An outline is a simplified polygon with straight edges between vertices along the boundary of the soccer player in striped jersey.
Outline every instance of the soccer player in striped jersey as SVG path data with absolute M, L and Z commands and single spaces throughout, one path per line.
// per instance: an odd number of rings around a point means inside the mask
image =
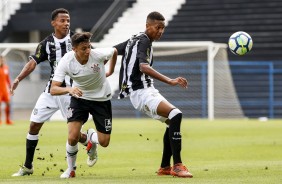
M 182 118 L 182 112 L 176 107 L 170 103 L 160 94 L 158 90 L 154 88 L 153 82 L 153 78 L 173 86 L 179 85 L 184 88 L 187 88 L 188 84 L 187 80 L 183 77 L 179 77 L 172 79 L 160 73 L 152 68 L 153 62 L 153 53 L 152 42 L 161 38 L 165 28 L 164 18 L 163 15 L 158 12 L 152 12 L 147 16 L 146 23 L 146 31 L 133 36 L 127 41 L 115 46 L 117 49 L 119 55 L 123 55 L 120 73 L 120 86 L 121 90 L 119 95 L 120 99 L 129 96 L 132 104 L 135 108 L 147 114 L 148 116 L 166 123 L 167 127 L 163 139 L 164 146 L 162 160 L 160 168 L 157 173 L 160 175 L 171 175 L 179 177 L 186 177 L 190 178 L 194 177 L 182 163 L 181 154 L 181 145 L 182 141 L 180 129 Z M 174 165 L 171 167 L 170 162 L 171 156 L 173 159 Z
M 11 93 L 13 94 L 20 82 L 22 80 L 32 73 L 36 66 L 42 62 L 46 61 L 50 62 L 51 72 L 50 78 L 43 93 L 39 97 L 33 110 L 30 119 L 31 123 L 30 124 L 29 131 L 26 138 L 26 155 L 25 162 L 18 172 L 13 174 L 12 176 L 21 176 L 33 174 L 33 164 L 34 154 L 39 138 L 39 132 L 43 125 L 45 121 L 49 120 L 54 113 L 58 110 L 62 111 L 61 112 L 62 116 L 66 118 L 67 114 L 67 108 L 70 102 L 70 95 L 52 96 L 50 93 L 50 89 L 55 70 L 59 62 L 63 55 L 72 50 L 71 41 L 71 35 L 73 34 L 70 30 L 70 15 L 67 9 L 60 8 L 53 11 L 51 15 L 51 24 L 54 29 L 54 33 L 51 34 L 41 41 L 38 45 L 34 55 L 31 55 L 28 62 L 14 81 L 11 87 Z M 61 86 L 69 86 L 73 82 L 67 76 Z M 80 142 L 87 145 L 87 134 L 81 134 Z
M 112 111 L 110 98 L 112 98 L 111 89 L 109 83 L 106 78 L 114 72 L 117 56 L 117 50 L 114 48 L 103 48 L 91 49 L 90 41 L 92 34 L 88 32 L 74 34 L 71 38 L 72 42 L 73 50 L 64 56 L 59 63 L 54 76 L 51 87 L 51 95 L 57 95 L 72 94 L 70 106 L 68 110 L 68 139 L 66 146 L 68 169 L 59 177 L 64 178 L 70 178 L 75 177 L 75 169 L 73 169 L 76 164 L 76 160 L 78 149 L 78 142 L 80 135 L 80 130 L 82 126 L 88 119 L 90 113 L 94 121 L 97 131 L 90 134 L 88 133 L 90 147 L 96 147 L 99 143 L 102 147 L 106 147 L 109 145 L 112 126 Z M 75 84 L 71 87 L 61 87 L 62 84 L 66 75 L 70 76 L 73 80 Z M 105 64 L 109 61 L 109 71 L 105 73 Z M 94 153 L 97 150 L 93 149 Z M 93 162 L 90 159 L 89 162 Z

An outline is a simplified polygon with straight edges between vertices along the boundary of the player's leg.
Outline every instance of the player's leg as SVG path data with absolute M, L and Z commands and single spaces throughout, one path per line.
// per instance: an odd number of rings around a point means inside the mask
M 182 163 L 181 155 L 182 139 L 180 128 L 182 119 L 182 112 L 177 108 L 176 108 L 166 100 L 162 100 L 159 104 L 157 108 L 157 114 L 161 116 L 166 117 L 169 119 L 169 132 L 168 130 L 170 144 L 172 153 L 174 165 L 172 168 L 170 173 L 175 176 L 182 177 L 194 177 Z
M 131 93 L 130 98 L 132 103 L 135 108 L 141 111 L 146 113 L 146 114 L 154 119 L 160 120 L 160 121 L 169 123 L 169 128 L 166 129 L 167 132 L 164 135 L 164 149 L 162 162 L 161 167 L 158 172 L 164 170 L 168 170 L 169 166 L 171 152 L 172 153 L 175 166 L 176 165 L 181 163 L 180 172 L 179 176 L 188 177 L 192 176 L 188 171 L 182 164 L 180 153 L 181 151 L 181 141 L 180 126 L 182 118 L 182 114 L 180 110 L 176 108 L 165 99 L 155 88 L 149 88 L 140 90 Z
M 67 162 L 68 167 L 65 172 L 61 174 L 60 178 L 70 178 L 75 177 L 76 161 L 77 154 L 78 150 L 78 144 L 77 144 L 79 140 L 81 135 L 80 132 L 82 125 L 87 121 L 89 116 L 89 112 L 87 108 L 83 103 L 84 99 L 77 99 L 73 97 L 71 97 L 71 101 L 69 106 L 68 111 L 69 112 L 67 117 L 68 125 L 68 140 L 66 144 L 66 148 Z
M 11 120 L 11 114 L 10 116 L 11 112 L 11 109 L 10 102 L 6 102 L 5 112 L 6 116 L 6 124 L 8 125 L 12 125 L 13 123 Z
M 78 121 L 68 122 L 68 140 L 66 144 L 66 149 L 67 163 L 68 167 L 64 173 L 62 174 L 61 174 L 60 178 L 71 178 L 75 177 L 76 161 L 78 150 L 78 144 L 77 144 L 80 138 L 80 131 L 82 126 L 82 122 Z
M 130 99 L 133 106 L 140 111 L 143 112 L 153 119 L 160 120 L 161 122 L 165 122 L 169 125 L 169 121 L 166 114 L 162 114 L 163 116 L 158 115 L 157 112 L 157 108 L 159 104 L 163 101 L 166 101 L 164 97 L 163 96 L 159 94 L 158 90 L 157 90 L 153 88 L 149 88 L 140 90 L 136 91 L 133 91 L 130 96 Z M 169 126 L 167 126 L 163 138 L 163 153 L 162 158 L 161 165 L 158 171 L 157 172 L 158 175 L 170 175 L 171 165 L 170 167 L 170 162 L 172 154 L 172 153 L 169 136 Z M 166 112 L 170 110 L 170 108 L 166 108 Z
M 49 120 L 52 115 L 58 110 L 58 105 L 57 107 L 55 101 L 51 95 L 46 93 L 42 93 L 38 99 L 34 108 L 31 114 L 30 121 L 31 121 L 28 133 L 26 139 L 26 157 L 24 165 L 22 166 L 18 172 L 13 174 L 12 176 L 20 176 L 29 175 L 33 173 L 33 163 L 35 151 L 39 140 L 39 133 L 45 121 Z
M 1 104 L 2 104 L 1 99 L 1 94 L 0 96 L 0 126 L 2 123 L 2 118 L 1 114 L 3 113 L 1 113 L 2 109 Z
M 59 108 L 62 116 L 63 116 L 64 119 L 67 119 L 68 112 L 68 108 L 70 104 L 70 102 L 71 96 L 69 95 L 61 95 L 57 96 L 54 96 L 54 97 Z M 87 134 L 82 132 L 81 133 L 79 141 L 82 145 L 87 146 L 88 141 L 87 138 Z
M 12 125 L 13 123 L 10 118 L 10 95 L 8 90 L 7 90 L 3 92 L 2 99 L 4 103 L 5 101 L 5 107 L 6 123 L 8 125 Z
M 170 143 L 169 134 L 169 126 L 167 126 L 163 137 L 163 151 L 161 165 L 158 171 L 157 172 L 158 175 L 170 175 L 171 165 L 170 167 L 170 162 L 172 155 L 171 147 Z M 169 121 L 168 119 L 167 121 Z
M 88 166 L 92 167 L 97 161 L 98 157 L 97 152 L 97 147 L 99 143 L 102 147 L 107 147 L 109 144 L 110 140 L 110 136 L 112 128 L 112 114 L 111 103 L 109 99 L 108 101 L 102 102 L 90 102 L 91 104 L 91 109 L 90 113 L 93 117 L 94 122 L 97 130 L 97 132 L 96 133 L 93 128 L 88 130 L 89 143 L 88 141 L 87 151 L 88 157 L 87 162 Z

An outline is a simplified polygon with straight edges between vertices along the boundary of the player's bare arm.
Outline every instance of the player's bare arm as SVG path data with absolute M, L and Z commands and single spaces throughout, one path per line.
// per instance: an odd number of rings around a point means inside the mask
M 185 78 L 181 77 L 178 77 L 174 79 L 172 79 L 162 74 L 155 70 L 148 64 L 146 64 L 142 63 L 141 65 L 140 63 L 140 71 L 145 74 L 150 76 L 151 77 L 168 84 L 172 86 L 179 85 L 184 88 L 187 88 L 188 86 L 188 82 Z
M 112 57 L 109 61 L 109 71 L 106 72 L 106 77 L 108 77 L 113 74 L 115 68 L 118 52 L 116 48 L 114 49 L 114 53 Z
M 24 79 L 26 77 L 31 73 L 33 72 L 36 67 L 37 64 L 36 63 L 32 58 L 31 60 L 28 61 L 30 62 L 27 62 L 22 70 L 18 76 L 16 77 L 11 86 L 10 93 L 11 91 L 11 95 L 14 95 L 14 91 L 17 87 L 20 81 Z
M 62 83 L 62 82 L 55 81 L 53 80 L 51 85 L 50 92 L 51 95 L 61 95 L 68 94 L 68 93 L 73 96 L 77 98 L 81 97 L 82 95 L 82 91 L 77 87 L 68 87 L 70 86 L 65 87 L 61 87 Z

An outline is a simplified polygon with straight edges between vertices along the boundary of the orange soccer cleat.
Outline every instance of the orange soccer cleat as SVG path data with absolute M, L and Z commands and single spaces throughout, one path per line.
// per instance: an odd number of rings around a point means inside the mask
M 170 172 L 171 175 L 178 177 L 192 178 L 193 176 L 189 171 L 182 163 L 177 163 L 179 164 L 175 164 L 172 168 Z
M 8 125 L 13 125 L 13 122 L 11 120 L 7 120 L 6 123 Z
M 168 166 L 163 168 L 161 166 L 157 172 L 157 175 L 172 175 L 170 174 L 171 168 L 172 167 Z

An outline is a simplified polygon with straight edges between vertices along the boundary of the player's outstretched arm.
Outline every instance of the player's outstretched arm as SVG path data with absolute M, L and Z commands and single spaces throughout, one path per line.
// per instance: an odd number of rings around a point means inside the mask
M 29 74 L 33 72 L 36 67 L 37 64 L 36 63 L 32 58 L 31 60 L 28 61 L 30 62 L 27 62 L 22 70 L 18 76 L 16 77 L 11 86 L 10 93 L 11 91 L 11 95 L 14 95 L 14 92 L 17 87 L 19 84 L 19 82 L 29 75 Z
M 155 70 L 148 64 L 142 64 L 144 63 L 140 64 L 140 71 L 145 74 L 150 76 L 151 77 L 168 84 L 172 86 L 179 85 L 184 88 L 187 88 L 188 86 L 188 82 L 185 78 L 181 77 L 178 77 L 174 79 L 172 79 L 162 74 Z

